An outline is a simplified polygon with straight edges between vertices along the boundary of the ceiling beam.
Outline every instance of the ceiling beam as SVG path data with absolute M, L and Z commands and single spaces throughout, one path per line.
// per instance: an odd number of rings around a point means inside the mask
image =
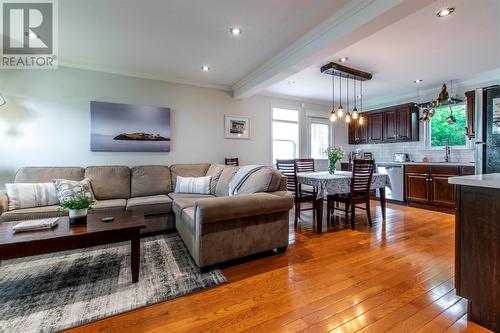
M 316 63 L 324 61 L 333 54 L 361 40 L 391 24 L 434 2 L 434 0 L 353 0 L 327 19 L 272 58 L 232 86 L 233 98 L 244 98 L 252 96 Z

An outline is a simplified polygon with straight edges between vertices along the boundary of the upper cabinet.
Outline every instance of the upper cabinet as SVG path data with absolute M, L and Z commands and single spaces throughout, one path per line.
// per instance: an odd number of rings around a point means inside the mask
M 359 125 L 357 120 L 349 125 L 349 144 L 374 143 L 385 143 L 411 141 L 419 141 L 418 110 L 413 103 L 409 103 L 364 113 L 364 116 L 367 121 L 364 125 Z M 361 126 L 365 126 L 365 128 L 358 128 Z
M 475 91 L 473 90 L 474 91 L 469 91 L 465 93 L 466 99 L 466 121 L 467 125 L 466 130 L 466 136 L 470 139 L 474 138 L 475 136 L 475 124 L 474 120 L 475 112 Z

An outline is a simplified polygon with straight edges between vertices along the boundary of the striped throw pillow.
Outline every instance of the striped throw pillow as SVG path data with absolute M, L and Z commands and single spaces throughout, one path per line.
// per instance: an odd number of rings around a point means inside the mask
M 59 203 L 54 185 L 51 183 L 16 183 L 12 184 L 5 184 L 8 201 L 8 210 L 12 210 L 45 206 L 55 205 Z
M 177 176 L 177 180 L 175 190 L 176 193 L 204 194 L 210 194 L 210 190 L 211 176 L 199 177 L 185 177 Z

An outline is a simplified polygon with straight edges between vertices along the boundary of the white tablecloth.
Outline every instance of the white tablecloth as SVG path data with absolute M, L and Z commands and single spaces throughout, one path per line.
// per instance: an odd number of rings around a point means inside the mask
M 344 171 L 336 171 L 333 175 L 326 171 L 322 172 L 302 173 L 297 173 L 298 182 L 302 184 L 318 187 L 318 197 L 324 197 L 328 194 L 337 194 L 350 192 L 350 188 L 352 175 L 352 172 Z M 372 178 L 371 189 L 383 188 L 387 186 L 391 186 L 388 175 L 375 173 Z

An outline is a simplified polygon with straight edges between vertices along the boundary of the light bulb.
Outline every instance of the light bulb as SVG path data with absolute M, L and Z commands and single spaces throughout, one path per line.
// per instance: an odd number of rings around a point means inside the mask
M 359 123 L 361 126 L 364 122 L 364 120 L 363 116 L 360 116 L 359 119 Z
M 342 105 L 340 105 L 337 110 L 337 114 L 338 118 L 342 118 L 344 113 L 344 111 Z
M 346 123 L 350 123 L 351 119 L 351 117 L 349 113 L 346 114 L 346 120 L 345 118 Z
M 335 122 L 337 119 L 337 114 L 336 116 L 335 112 L 331 112 L 330 120 L 331 122 Z
M 352 118 L 354 119 L 358 119 L 359 115 L 357 108 L 356 107 L 353 109 Z

